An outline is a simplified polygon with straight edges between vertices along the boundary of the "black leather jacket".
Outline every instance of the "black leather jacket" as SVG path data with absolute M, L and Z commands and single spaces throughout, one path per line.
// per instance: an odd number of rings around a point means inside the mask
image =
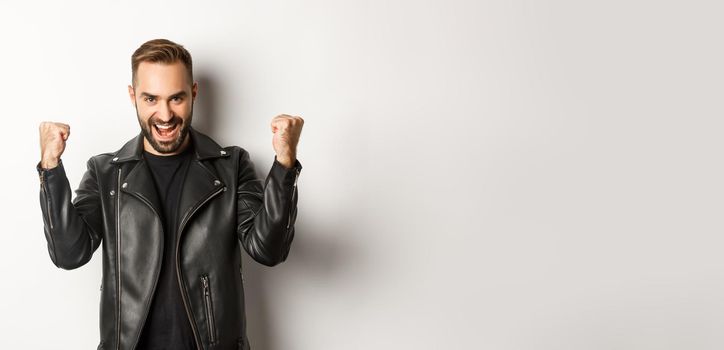
M 294 234 L 297 197 L 297 179 L 302 167 L 298 160 L 293 168 L 287 169 L 275 159 L 264 183 L 256 177 L 248 152 L 237 146 L 223 148 L 206 135 L 191 128 L 189 134 L 195 146 L 195 153 L 188 170 L 180 200 L 178 236 L 175 261 L 184 303 L 199 349 L 249 349 L 246 331 L 243 280 L 239 243 L 252 258 L 262 264 L 272 266 L 283 262 L 287 257 Z M 85 265 L 102 242 L 102 279 L 100 303 L 100 342 L 98 349 L 135 349 L 151 303 L 160 269 L 164 237 L 160 207 L 154 183 L 147 165 L 142 157 L 143 137 L 141 133 L 114 153 L 103 153 L 90 158 L 74 199 L 62 163 L 51 169 L 43 169 L 37 164 L 40 180 L 40 201 L 44 222 L 44 231 L 51 260 L 58 267 L 69 270 Z

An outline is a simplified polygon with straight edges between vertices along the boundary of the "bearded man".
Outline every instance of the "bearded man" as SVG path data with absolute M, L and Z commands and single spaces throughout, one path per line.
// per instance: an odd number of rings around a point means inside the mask
M 191 55 L 184 47 L 166 39 L 154 39 L 143 44 L 132 54 L 132 84 L 128 86 L 129 97 L 136 110 L 141 132 L 115 152 L 98 154 L 90 158 L 74 198 L 61 160 L 70 132 L 69 124 L 43 121 L 39 126 L 41 159 L 36 168 L 40 178 L 40 201 L 44 222 L 44 232 L 51 261 L 58 267 L 69 270 L 85 265 L 101 244 L 103 269 L 100 306 L 100 349 L 249 349 L 244 302 L 243 275 L 239 245 L 256 261 L 272 267 L 286 260 L 294 234 L 297 209 L 297 180 L 302 167 L 295 155 L 304 120 L 298 116 L 280 114 L 271 120 L 272 141 L 275 157 L 265 182 L 257 178 L 248 152 L 237 146 L 223 147 L 191 126 L 194 102 L 199 86 L 193 79 Z

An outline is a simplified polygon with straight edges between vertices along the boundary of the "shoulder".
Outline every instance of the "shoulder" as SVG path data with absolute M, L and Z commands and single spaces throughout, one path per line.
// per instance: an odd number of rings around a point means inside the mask
M 236 158 L 240 158 L 249 157 L 249 152 L 240 146 L 232 145 L 233 146 L 228 146 L 224 148 L 232 157 Z
M 138 153 L 139 149 L 142 149 L 143 141 L 141 133 L 128 140 L 119 148 L 117 150 L 113 151 L 96 154 L 90 157 L 88 161 L 88 166 L 93 167 L 99 170 L 114 168 L 114 162 L 119 160 L 119 158 L 134 158 Z
M 201 160 L 212 159 L 234 159 L 248 153 L 242 148 L 235 145 L 227 146 L 223 147 L 211 137 L 191 127 L 189 134 L 192 138 L 197 157 Z
M 106 152 L 97 154 L 90 157 L 87 162 L 87 165 L 89 169 L 97 170 L 101 170 L 105 167 L 110 167 L 113 158 L 116 152 Z

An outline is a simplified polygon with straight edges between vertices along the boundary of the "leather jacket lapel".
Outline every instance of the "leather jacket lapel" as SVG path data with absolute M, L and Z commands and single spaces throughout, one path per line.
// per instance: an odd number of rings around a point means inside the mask
M 136 137 L 127 142 L 115 156 L 112 160 L 112 163 L 121 163 L 135 161 L 137 162 L 130 171 L 128 171 L 120 190 L 130 194 L 138 198 L 151 207 L 160 218 L 161 216 L 161 207 L 156 188 L 150 170 L 141 155 L 143 150 L 143 134 L 139 133 Z
M 225 184 L 221 182 L 215 174 L 205 166 L 197 159 L 193 159 L 190 164 L 184 181 L 182 194 L 179 202 L 180 225 L 179 229 L 183 230 L 183 227 L 193 214 L 200 207 L 209 199 L 218 192 L 225 190 Z
M 160 218 L 162 217 L 162 208 L 159 201 L 157 189 L 156 189 L 151 172 L 144 158 L 136 163 L 136 164 L 126 177 L 124 181 L 124 186 L 120 189 L 138 198 L 151 207 Z
M 227 152 L 209 137 L 198 132 L 190 126 L 188 138 L 190 136 L 194 145 L 195 156 L 190 165 L 184 181 L 182 197 L 181 196 L 179 211 L 182 215 L 181 225 L 188 220 L 195 210 L 217 191 L 225 189 L 225 184 L 221 183 L 217 176 L 200 161 L 228 156 Z M 138 161 L 126 177 L 124 181 L 125 185 L 122 190 L 136 196 L 148 205 L 160 216 L 161 212 L 161 206 L 150 170 L 142 156 L 143 148 L 143 133 L 139 132 L 137 136 L 125 144 L 113 158 L 112 163 L 118 163 L 132 161 Z

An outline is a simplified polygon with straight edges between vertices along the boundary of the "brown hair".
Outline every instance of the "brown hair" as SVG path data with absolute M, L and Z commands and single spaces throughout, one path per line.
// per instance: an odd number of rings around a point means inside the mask
M 138 67 L 141 62 L 157 62 L 170 64 L 180 60 L 185 65 L 188 73 L 189 81 L 193 82 L 192 63 L 192 59 L 190 54 L 183 46 L 166 39 L 153 39 L 142 44 L 132 55 L 132 83 L 134 87 L 136 83 L 136 74 Z

